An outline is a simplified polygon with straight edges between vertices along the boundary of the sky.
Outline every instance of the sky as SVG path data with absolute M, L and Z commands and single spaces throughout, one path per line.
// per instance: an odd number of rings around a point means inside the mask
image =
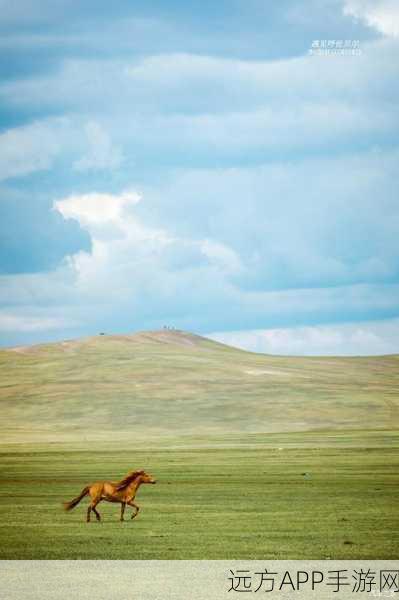
M 282 354 L 379 354 L 399 352 L 399 184 L 399 5 L 397 0 L 285 0 L 277 3 L 255 0 L 182 1 L 90 0 L 0 0 L 0 346 L 22 345 L 104 333 L 124 333 L 167 326 L 187 330 L 254 351 Z

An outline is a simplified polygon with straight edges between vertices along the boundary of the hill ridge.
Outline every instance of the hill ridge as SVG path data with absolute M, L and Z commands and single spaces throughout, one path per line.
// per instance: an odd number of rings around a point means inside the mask
M 198 334 L 182 330 L 172 329 L 161 329 L 157 330 L 141 330 L 130 333 L 101 333 L 94 335 L 28 345 L 20 345 L 0 348 L 0 351 L 10 351 L 18 353 L 25 353 L 42 349 L 56 347 L 65 348 L 87 344 L 98 340 L 136 342 L 144 341 L 166 344 L 175 344 L 183 346 L 195 346 L 200 347 L 203 343 L 211 344 L 217 347 L 227 348 L 241 352 L 248 352 L 245 350 L 233 347 L 223 343 Z
M 369 357 L 295 357 L 264 355 L 243 351 L 191 333 L 174 330 L 156 330 L 125 335 L 100 335 L 14 350 L 1 350 L 0 355 L 0 403 L 2 414 L 0 433 L 4 439 L 68 438 L 77 440 L 83 437 L 106 438 L 110 435 L 124 438 L 171 435 L 303 431 L 321 429 L 351 429 L 394 428 L 399 425 L 399 373 L 397 356 Z

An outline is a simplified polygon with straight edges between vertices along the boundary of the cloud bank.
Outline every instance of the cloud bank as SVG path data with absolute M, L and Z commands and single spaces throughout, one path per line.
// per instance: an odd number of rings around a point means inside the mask
M 278 355 L 317 356 L 353 356 L 397 354 L 399 350 L 399 319 L 392 319 L 387 321 L 359 323 L 350 323 L 331 326 L 321 326 L 260 330 L 241 332 L 226 332 L 209 334 L 208 338 L 249 351 Z
M 396 5 L 388 0 L 358 2 L 354 0 L 311 2 L 311 11 L 295 0 L 274 7 L 252 0 L 232 4 L 224 1 L 198 11 L 178 1 L 166 12 L 161 2 L 132 9 L 129 3 L 118 1 L 110 8 L 106 3 L 93 21 L 90 3 L 75 7 L 65 25 L 66 4 L 42 2 L 40 12 L 29 2 L 3 9 L 0 44 L 6 56 L 0 88 L 0 332 L 2 345 L 93 333 L 155 328 L 167 324 L 201 333 L 247 331 L 255 348 L 258 342 L 252 331 L 290 331 L 291 348 L 317 347 L 335 351 L 324 331 L 336 331 L 335 349 L 343 352 L 345 343 L 357 353 L 362 339 L 366 352 L 377 348 L 375 324 L 399 317 L 398 184 L 399 132 L 397 60 L 399 56 Z M 359 56 L 313 56 L 308 53 L 314 39 L 360 39 Z M 346 323 L 370 333 L 355 339 Z M 283 334 L 273 337 L 275 348 L 284 347 Z M 224 22 L 225 33 L 216 23 Z

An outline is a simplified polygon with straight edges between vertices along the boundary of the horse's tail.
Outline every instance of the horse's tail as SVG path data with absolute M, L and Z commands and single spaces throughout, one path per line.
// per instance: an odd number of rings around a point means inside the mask
M 64 509 L 64 510 L 69 511 L 73 509 L 89 492 L 90 486 L 86 486 L 81 492 L 78 496 L 69 502 L 67 502 L 63 503 Z

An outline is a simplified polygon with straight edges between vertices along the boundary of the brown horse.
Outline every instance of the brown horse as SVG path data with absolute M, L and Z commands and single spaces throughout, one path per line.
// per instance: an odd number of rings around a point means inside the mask
M 90 514 L 92 509 L 95 514 L 97 521 L 101 520 L 100 513 L 96 510 L 96 506 L 103 500 L 121 504 L 121 513 L 120 520 L 123 521 L 126 505 L 132 506 L 135 510 L 131 517 L 132 519 L 137 516 L 140 509 L 133 501 L 140 485 L 144 483 L 155 484 L 156 480 L 144 470 L 130 472 L 125 478 L 118 482 L 103 481 L 94 483 L 84 488 L 79 496 L 69 502 L 64 502 L 64 510 L 70 511 L 89 493 L 91 501 L 87 511 L 87 522 L 90 522 Z

